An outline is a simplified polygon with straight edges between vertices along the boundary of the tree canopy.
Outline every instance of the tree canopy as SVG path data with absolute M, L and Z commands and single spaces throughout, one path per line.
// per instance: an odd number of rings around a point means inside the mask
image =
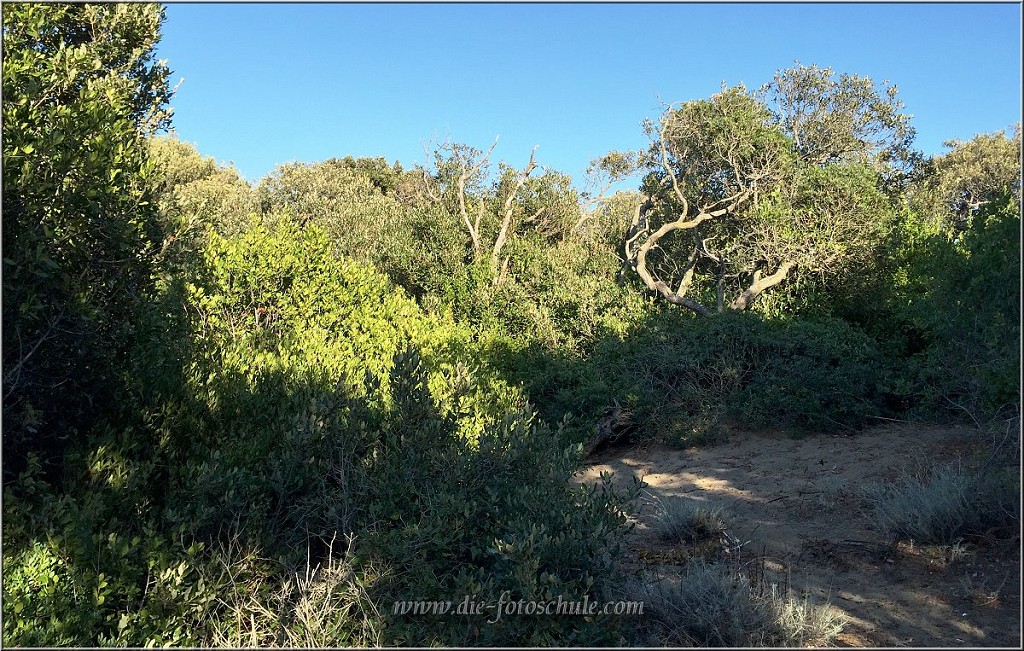
M 653 141 L 645 159 L 649 172 L 643 184 L 648 199 L 636 213 L 625 244 L 625 255 L 645 285 L 664 299 L 703 314 L 729 309 L 748 310 L 760 295 L 795 275 L 815 275 L 823 282 L 842 283 L 853 268 L 863 270 L 881 244 L 890 225 L 894 207 L 883 192 L 885 179 L 900 169 L 912 134 L 892 86 L 880 92 L 869 79 L 844 74 L 837 79 L 830 69 L 799 67 L 781 72 L 755 94 L 740 86 L 726 88 L 710 98 L 668 107 L 656 126 L 649 122 L 646 128 Z

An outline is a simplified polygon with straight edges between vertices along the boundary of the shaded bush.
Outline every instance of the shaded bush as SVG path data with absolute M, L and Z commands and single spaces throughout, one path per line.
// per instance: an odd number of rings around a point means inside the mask
M 56 462 L 65 446 L 92 426 L 99 416 L 116 408 L 114 397 L 120 384 L 119 371 L 135 338 L 131 323 L 153 292 L 153 250 L 162 239 L 147 180 L 146 135 L 167 124 L 168 67 L 153 59 L 164 11 L 157 5 L 91 5 L 59 3 L 5 7 L 3 14 L 3 387 L 5 479 L 23 470 L 28 452 L 37 452 L 45 465 Z
M 798 599 L 774 585 L 753 584 L 746 576 L 723 565 L 698 560 L 690 563 L 679 577 L 632 585 L 628 591 L 630 598 L 645 601 L 646 645 L 655 646 L 733 647 L 762 647 L 826 645 L 844 628 L 844 620 L 828 606 L 815 606 L 806 599 Z
M 393 600 L 474 598 L 494 602 L 507 590 L 515 599 L 596 598 L 609 589 L 625 518 L 620 509 L 625 497 L 606 487 L 574 488 L 569 481 L 579 457 L 560 432 L 532 424 L 532 413 L 515 390 L 460 363 L 474 347 L 464 331 L 428 317 L 384 277 L 361 265 L 334 256 L 324 234 L 282 218 L 272 229 L 258 224 L 233 239 L 212 234 L 203 249 L 207 265 L 188 286 L 185 308 L 195 342 L 189 347 L 176 392 L 172 378 L 153 379 L 166 390 L 130 392 L 120 423 L 97 428 L 65 458 L 65 482 L 59 488 L 42 479 L 37 466 L 9 487 L 5 499 L 4 643 L 13 644 L 206 644 L 213 640 L 283 644 L 312 639 L 320 643 L 537 644 L 568 640 L 597 644 L 614 640 L 615 620 L 504 618 L 499 626 L 452 627 L 450 621 L 398 617 L 389 610 Z M 319 565 L 330 570 L 319 579 L 295 583 L 294 573 Z M 141 379 L 167 372 L 169 363 L 133 366 Z M 330 613 L 312 613 L 318 603 L 336 606 Z M 180 359 L 178 349 L 147 355 Z
M 979 422 L 1010 413 L 1019 413 L 1020 369 L 1020 204 L 1008 193 L 977 211 L 957 233 L 940 231 L 935 225 L 912 224 L 904 255 L 903 281 L 897 288 L 905 303 L 897 314 L 918 344 L 904 352 L 909 358 L 903 373 L 902 392 L 910 397 L 918 414 L 963 417 L 968 414 Z
M 598 342 L 585 360 L 547 351 L 541 346 L 517 346 L 499 343 L 490 346 L 491 363 L 513 381 L 521 382 L 545 419 L 558 422 L 567 412 L 584 416 L 580 435 L 614 399 L 634 410 L 641 424 L 636 436 L 688 444 L 721 436 L 717 431 L 723 418 L 751 427 L 784 427 L 808 430 L 858 429 L 871 422 L 871 417 L 885 413 L 883 389 L 889 376 L 877 343 L 839 320 L 778 322 L 763 320 L 752 313 L 727 312 L 707 319 L 667 310 L 656 313 L 621 338 L 610 336 Z
M 995 473 L 978 474 L 965 469 L 959 463 L 934 467 L 924 476 L 906 476 L 893 484 L 869 489 L 867 495 L 872 511 L 871 517 L 875 527 L 884 535 L 894 540 L 900 539 L 947 545 L 960 542 L 969 537 L 980 537 L 992 534 L 1007 534 L 1017 530 L 1020 519 L 1020 492 L 1019 480 L 1007 474 Z

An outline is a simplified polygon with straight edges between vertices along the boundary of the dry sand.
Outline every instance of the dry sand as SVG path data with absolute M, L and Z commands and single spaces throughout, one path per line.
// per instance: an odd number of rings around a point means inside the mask
M 681 498 L 724 507 L 730 515 L 730 533 L 745 542 L 740 554 L 763 554 L 766 579 L 808 593 L 814 602 L 827 602 L 844 613 L 850 622 L 835 643 L 841 646 L 1020 646 L 1020 540 L 1010 544 L 968 543 L 963 557 L 951 561 L 934 548 L 889 543 L 872 529 L 860 488 L 896 478 L 902 473 L 961 458 L 967 465 L 981 460 L 988 439 L 976 429 L 895 424 L 854 435 L 818 435 L 795 440 L 781 433 L 731 433 L 727 443 L 707 448 L 677 449 L 661 446 L 607 449 L 596 453 L 576 480 L 595 482 L 603 471 L 612 473 L 616 484 L 639 476 L 646 485 L 635 520 L 637 525 L 627 538 L 626 570 L 672 571 L 674 550 L 658 539 L 650 528 L 659 500 Z

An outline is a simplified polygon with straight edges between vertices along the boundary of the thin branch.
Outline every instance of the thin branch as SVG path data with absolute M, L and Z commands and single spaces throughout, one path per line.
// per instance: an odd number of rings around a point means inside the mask
M 662 161 L 666 174 L 670 177 L 675 195 L 682 205 L 681 215 L 685 216 L 689 211 L 689 204 L 679 187 L 677 179 L 675 174 L 671 167 L 666 146 L 665 132 L 669 121 L 668 114 L 662 121 L 659 137 L 659 144 Z
M 467 170 L 464 167 L 457 180 L 459 206 L 460 212 L 472 240 L 475 256 L 479 258 L 480 250 L 480 235 L 479 230 L 480 220 L 482 213 L 482 203 L 480 211 L 476 217 L 475 224 L 470 221 L 466 204 L 465 193 L 465 183 L 479 171 L 489 158 L 500 137 L 496 136 L 495 141 L 480 160 L 471 168 Z
M 506 198 L 504 205 L 504 215 L 501 226 L 492 251 L 492 268 L 496 273 L 498 269 L 501 249 L 503 248 L 507 240 L 508 232 L 512 222 L 513 212 L 513 202 L 519 191 L 525 183 L 530 173 L 534 170 L 536 166 L 534 158 L 539 145 L 533 148 L 528 164 L 519 175 L 515 187 L 511 190 Z
M 425 154 L 424 165 L 421 169 L 424 185 L 424 189 L 428 197 L 435 203 L 442 201 L 440 195 L 434 193 L 431 188 L 433 179 L 428 172 L 427 167 L 430 155 L 427 151 L 425 144 L 421 142 L 421 146 Z

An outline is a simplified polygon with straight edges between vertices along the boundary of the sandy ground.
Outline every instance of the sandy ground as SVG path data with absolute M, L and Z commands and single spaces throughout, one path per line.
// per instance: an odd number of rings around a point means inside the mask
M 835 643 L 841 646 L 1019 646 L 1021 642 L 1020 593 L 1021 587 L 1019 539 L 1012 544 L 969 543 L 961 558 L 951 560 L 934 549 L 902 543 L 894 547 L 872 530 L 859 489 L 863 486 L 896 478 L 901 473 L 960 458 L 969 464 L 982 456 L 985 437 L 973 429 L 892 425 L 855 435 L 819 435 L 796 440 L 776 433 L 731 433 L 729 442 L 713 447 L 682 450 L 659 446 L 640 449 L 619 447 L 596 452 L 577 481 L 595 482 L 602 472 L 613 473 L 614 482 L 629 482 L 635 474 L 646 484 L 634 528 L 627 541 L 626 568 L 632 571 L 663 569 L 686 562 L 672 560 L 674 551 L 659 540 L 650 528 L 659 500 L 682 498 L 724 507 L 730 515 L 731 533 L 746 544 L 740 554 L 762 554 L 765 560 L 765 579 L 808 593 L 814 602 L 827 602 L 844 613 L 850 622 Z

